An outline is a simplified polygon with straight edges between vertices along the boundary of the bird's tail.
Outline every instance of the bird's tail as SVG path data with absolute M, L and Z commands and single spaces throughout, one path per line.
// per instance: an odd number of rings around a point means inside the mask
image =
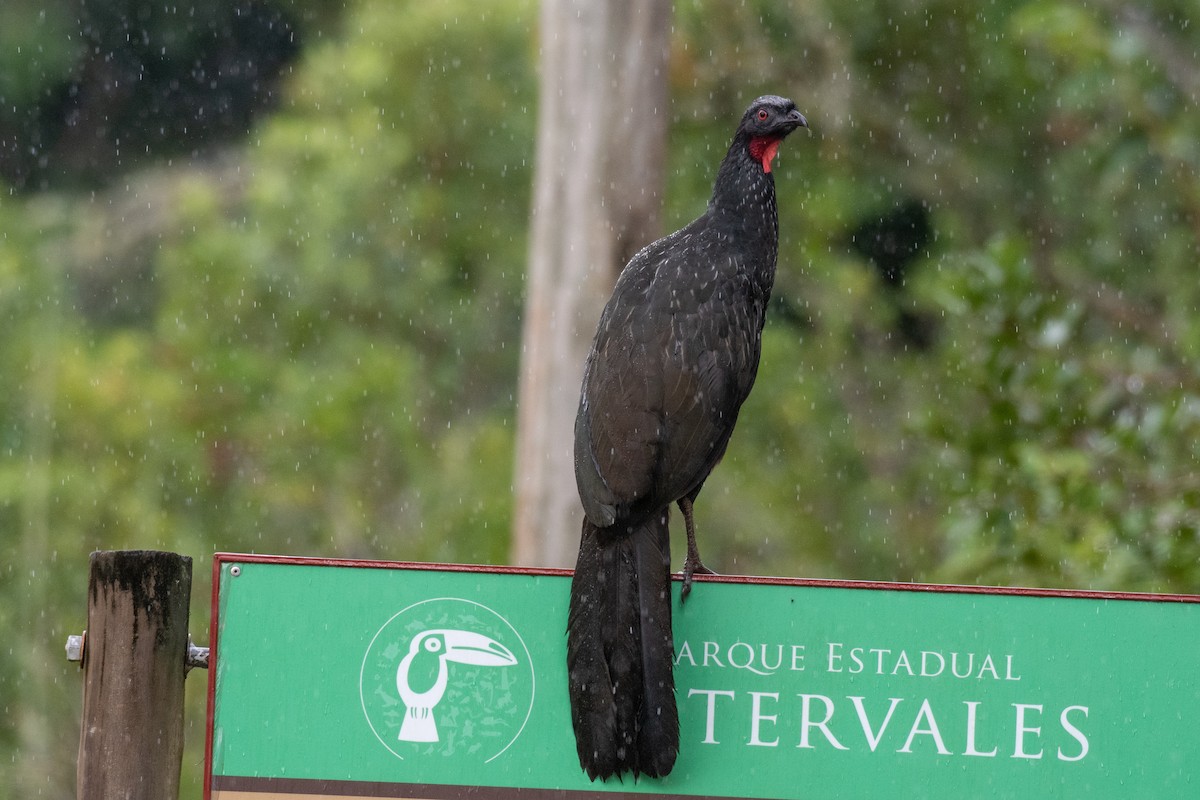
M 679 747 L 679 726 L 674 692 L 668 515 L 666 510 L 615 536 L 584 519 L 579 555 L 571 589 L 567 642 L 570 701 L 580 763 L 591 779 L 604 779 L 628 771 L 657 778 L 671 772 Z

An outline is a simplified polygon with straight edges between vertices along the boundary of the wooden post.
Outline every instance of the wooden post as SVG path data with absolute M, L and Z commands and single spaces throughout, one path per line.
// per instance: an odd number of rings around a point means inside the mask
M 183 739 L 183 712 L 192 558 L 171 553 L 148 551 L 111 551 L 91 553 L 86 640 L 83 653 L 84 683 L 83 711 L 77 774 L 77 797 L 81 800 L 120 798 L 124 800 L 172 800 L 178 798 Z

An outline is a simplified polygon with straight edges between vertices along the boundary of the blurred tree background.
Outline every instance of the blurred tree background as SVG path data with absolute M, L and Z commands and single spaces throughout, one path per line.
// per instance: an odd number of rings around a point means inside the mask
M 0 784 L 13 796 L 73 797 L 80 680 L 61 654 L 66 635 L 83 628 L 88 553 L 94 549 L 163 548 L 195 557 L 194 635 L 206 640 L 210 554 L 216 550 L 503 564 L 509 547 L 514 409 L 536 109 L 537 7 L 531 0 L 396 2 L 389 0 L 201 0 L 172 7 L 124 0 L 6 0 L 0 12 L 0 634 Z M 1200 593 L 1200 38 L 1192 2 L 1003 0 L 974 9 L 941 0 L 879 0 L 863 3 L 710 0 L 675 5 L 667 230 L 701 212 L 734 123 L 751 98 L 770 91 L 795 97 L 814 130 L 789 139 L 776 170 L 781 218 L 780 269 L 759 378 L 724 463 L 708 483 L 698 511 L 706 559 L 721 572 Z M 200 796 L 204 677 L 190 678 L 184 797 Z

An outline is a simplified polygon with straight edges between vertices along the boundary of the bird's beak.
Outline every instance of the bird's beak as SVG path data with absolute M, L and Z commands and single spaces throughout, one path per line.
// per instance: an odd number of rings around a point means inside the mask
M 808 124 L 806 119 L 798 110 L 794 109 L 787 116 L 788 121 L 795 124 L 795 126 L 800 127 L 808 128 Z
M 518 662 L 510 650 L 490 638 L 483 635 L 464 631 L 451 630 L 445 632 L 446 649 L 445 658 L 458 663 L 483 666 L 512 666 Z

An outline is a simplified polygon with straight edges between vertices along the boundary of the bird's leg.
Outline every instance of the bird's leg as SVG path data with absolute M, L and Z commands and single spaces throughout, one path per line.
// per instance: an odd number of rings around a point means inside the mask
M 678 505 L 684 517 L 687 541 L 687 552 L 683 569 L 683 585 L 681 591 L 681 601 L 685 600 L 690 593 L 694 574 L 717 574 L 702 563 L 696 541 L 693 514 L 692 499 L 685 497 L 678 500 Z

